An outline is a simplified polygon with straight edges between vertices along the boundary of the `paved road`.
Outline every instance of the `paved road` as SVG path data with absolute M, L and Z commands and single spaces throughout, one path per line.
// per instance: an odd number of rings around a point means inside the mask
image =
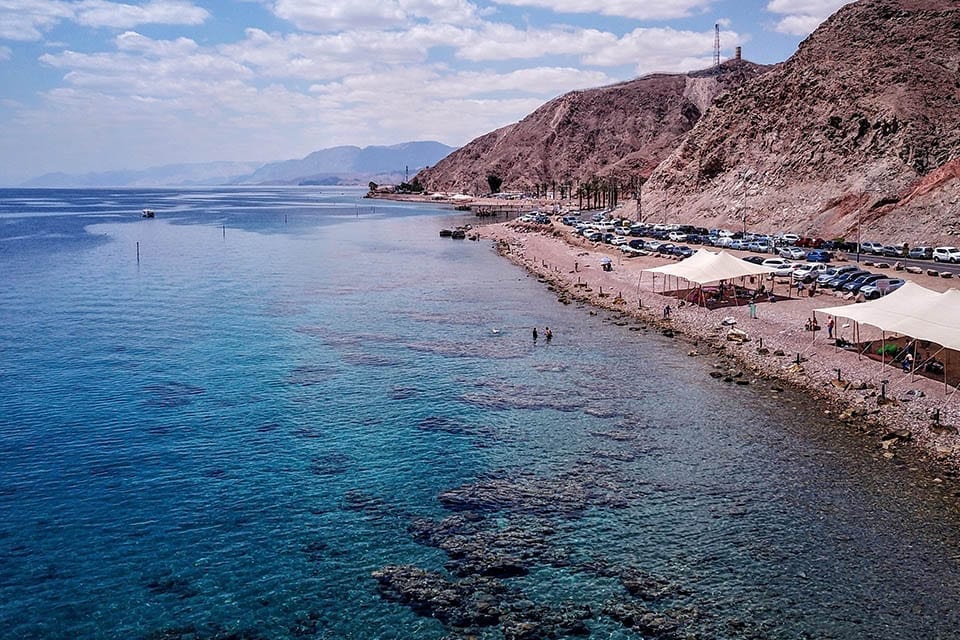
M 935 269 L 938 271 L 948 271 L 956 275 L 960 275 L 960 264 L 953 264 L 941 262 L 935 262 L 932 260 L 919 260 L 907 258 L 894 258 L 883 256 L 877 256 L 870 254 L 860 253 L 860 262 L 885 262 L 891 265 L 898 261 L 907 266 L 915 266 L 925 269 Z M 856 253 L 845 253 L 848 261 L 856 262 Z

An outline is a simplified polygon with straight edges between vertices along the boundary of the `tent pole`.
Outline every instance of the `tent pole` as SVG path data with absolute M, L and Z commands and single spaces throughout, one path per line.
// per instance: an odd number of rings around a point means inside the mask
M 885 331 L 881 330 L 881 354 L 880 367 L 882 371 L 884 365 L 885 351 Z

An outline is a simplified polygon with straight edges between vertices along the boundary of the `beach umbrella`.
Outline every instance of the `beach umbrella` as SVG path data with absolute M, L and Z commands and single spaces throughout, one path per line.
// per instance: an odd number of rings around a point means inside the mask
M 610 258 L 608 257 L 603 257 L 600 259 L 600 263 L 603 264 L 609 264 L 612 262 Z

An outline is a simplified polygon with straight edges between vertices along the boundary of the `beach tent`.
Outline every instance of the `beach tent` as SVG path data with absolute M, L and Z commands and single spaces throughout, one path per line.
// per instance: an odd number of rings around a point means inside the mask
M 952 289 L 944 293 L 935 292 L 909 281 L 896 291 L 876 300 L 864 303 L 819 309 L 815 311 L 853 320 L 859 324 L 866 324 L 880 328 L 885 343 L 887 332 L 902 334 L 913 339 L 937 344 L 943 349 L 960 351 L 960 291 Z M 947 371 L 944 365 L 944 385 L 947 386 Z M 912 372 L 922 363 L 914 360 Z
M 908 281 L 901 288 L 881 298 L 864 303 L 817 309 L 818 312 L 849 319 L 876 327 L 885 332 L 899 333 L 918 339 L 933 342 L 949 349 L 960 350 L 960 291 L 952 289 L 944 293 L 933 291 Z
M 709 283 L 723 281 L 729 281 L 738 278 L 771 274 L 776 270 L 771 268 L 748 262 L 723 251 L 715 253 L 701 249 L 692 256 L 680 262 L 644 270 L 652 274 L 655 279 L 657 274 L 662 274 L 666 277 L 673 276 L 698 285 L 698 296 L 700 304 L 706 306 L 706 298 L 703 291 L 703 286 Z M 736 287 L 733 291 L 736 296 Z
M 714 253 L 701 249 L 692 256 L 680 262 L 650 269 L 643 270 L 655 274 L 672 275 L 700 285 L 747 276 L 773 273 L 775 269 L 747 262 L 724 251 Z

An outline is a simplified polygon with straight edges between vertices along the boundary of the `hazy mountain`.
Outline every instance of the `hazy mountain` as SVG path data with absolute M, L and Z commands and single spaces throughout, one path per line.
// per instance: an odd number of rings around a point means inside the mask
M 370 146 L 363 148 L 352 146 L 341 146 L 316 151 L 301 159 L 270 163 L 264 165 L 251 174 L 240 178 L 237 182 L 258 184 L 271 183 L 296 183 L 308 180 L 317 181 L 339 176 L 346 180 L 353 180 L 385 174 L 402 174 L 409 167 L 410 178 L 420 169 L 434 164 L 449 154 L 454 148 L 437 142 L 423 141 L 405 143 L 389 146 Z
M 147 187 L 163 186 L 214 185 L 228 183 L 240 176 L 247 175 L 258 168 L 263 163 L 222 161 L 220 162 L 180 164 L 167 165 L 140 170 L 127 170 L 78 174 L 54 173 L 46 174 L 25 182 L 20 186 L 39 188 L 79 188 L 124 186 Z
M 455 149 L 437 142 L 408 142 L 390 146 L 353 147 L 345 146 L 319 150 L 302 159 L 268 163 L 250 162 L 216 162 L 167 165 L 140 170 L 127 170 L 81 174 L 50 173 L 27 181 L 20 186 L 47 188 L 61 187 L 74 188 L 129 186 L 139 187 L 244 184 L 366 184 L 371 180 L 379 182 L 398 182 L 404 179 L 407 167 L 412 177 L 417 170 L 433 164 Z

